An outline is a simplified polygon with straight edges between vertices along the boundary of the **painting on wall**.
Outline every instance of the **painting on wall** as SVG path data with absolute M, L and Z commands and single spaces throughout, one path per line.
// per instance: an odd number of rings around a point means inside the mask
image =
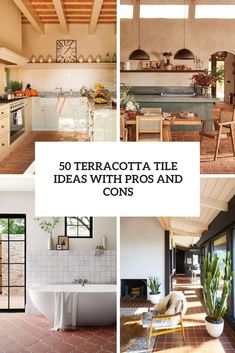
M 58 239 L 57 250 L 69 250 L 69 238 L 66 236 L 58 236 Z

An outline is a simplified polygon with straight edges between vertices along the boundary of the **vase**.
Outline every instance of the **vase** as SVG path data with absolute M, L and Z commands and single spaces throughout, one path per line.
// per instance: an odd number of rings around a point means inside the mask
M 53 242 L 52 233 L 49 233 L 48 238 L 48 250 L 53 250 Z
M 173 66 L 174 65 L 170 63 L 170 59 L 167 59 L 167 61 L 164 65 L 165 70 L 170 71 L 172 70 Z
M 132 110 L 128 110 L 127 113 L 129 118 L 135 118 L 137 113 L 137 112 Z
M 204 86 L 203 89 L 203 97 L 206 98 L 210 98 L 209 86 Z

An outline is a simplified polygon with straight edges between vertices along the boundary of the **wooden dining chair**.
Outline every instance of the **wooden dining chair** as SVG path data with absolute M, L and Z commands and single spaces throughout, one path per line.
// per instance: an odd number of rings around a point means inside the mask
M 125 121 L 124 114 L 121 114 L 120 117 L 120 140 L 126 142 L 128 141 L 128 130 L 125 126 Z
M 147 108 L 141 108 L 141 113 L 146 114 L 157 114 L 155 115 L 159 114 L 162 115 L 162 108 L 158 107 L 151 107 Z
M 152 116 L 137 116 L 136 119 L 136 141 L 139 142 L 163 141 L 163 119 L 161 115 L 160 116 L 158 115 L 154 116 L 150 115 Z
M 214 157 L 214 161 L 216 161 L 218 157 L 221 138 L 227 137 L 231 137 L 231 141 L 233 150 L 233 154 L 235 157 L 235 137 L 234 133 L 235 117 L 235 109 L 233 110 L 229 110 L 221 109 L 219 115 L 218 119 L 211 119 L 202 121 L 202 129 L 200 133 L 200 144 L 202 144 L 202 138 L 205 137 L 210 138 L 215 140 L 216 142 Z

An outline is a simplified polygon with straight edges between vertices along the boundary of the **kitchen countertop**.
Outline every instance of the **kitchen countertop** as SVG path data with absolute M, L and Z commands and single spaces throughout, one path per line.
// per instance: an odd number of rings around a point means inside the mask
M 171 96 L 151 95 L 140 95 L 139 94 L 135 95 L 135 97 L 138 102 L 173 102 L 178 103 L 176 102 L 183 103 L 181 102 L 190 103 L 214 103 L 220 101 L 218 98 L 207 98 L 200 96 Z

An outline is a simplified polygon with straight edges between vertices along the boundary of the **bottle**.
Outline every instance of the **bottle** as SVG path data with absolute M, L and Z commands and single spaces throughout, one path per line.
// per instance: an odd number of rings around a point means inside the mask
M 109 53 L 107 53 L 106 56 L 106 61 L 108 64 L 111 60 L 110 59 Z
M 107 250 L 107 237 L 104 235 L 103 234 L 102 241 L 103 250 Z
M 116 53 L 114 53 L 112 60 L 113 63 L 116 63 Z

